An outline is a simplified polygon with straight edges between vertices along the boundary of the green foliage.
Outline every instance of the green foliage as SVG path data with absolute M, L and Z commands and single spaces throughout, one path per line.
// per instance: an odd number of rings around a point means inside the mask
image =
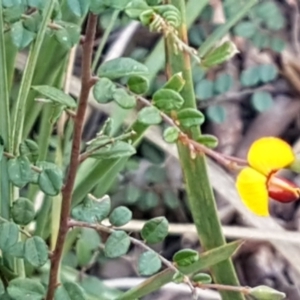
M 138 262 L 138 270 L 140 274 L 144 276 L 148 276 L 153 274 L 157 272 L 161 267 L 161 261 L 157 253 L 153 251 L 146 251 L 140 255 Z
M 139 111 L 138 116 L 138 121 L 146 125 L 153 125 L 161 123 L 162 119 L 160 112 L 158 109 L 152 106 L 150 107 L 146 107 Z
M 119 206 L 113 210 L 109 217 L 109 220 L 112 225 L 118 227 L 122 226 L 128 223 L 132 218 L 132 213 L 127 207 L 123 206 Z
M 258 112 L 262 112 L 267 110 L 273 106 L 273 99 L 270 93 L 262 91 L 257 91 L 259 92 L 255 92 L 251 97 L 251 101 L 253 106 Z
M 173 90 L 169 89 L 161 89 L 154 93 L 153 98 L 153 105 L 155 105 L 155 106 L 163 111 L 179 110 L 183 104 L 184 100 L 181 95 L 177 92 Z
M 26 225 L 28 224 L 34 219 L 35 215 L 34 207 L 32 203 L 29 199 L 25 198 L 19 198 L 13 202 L 13 205 L 11 209 L 11 214 L 13 221 L 17 224 L 22 225 Z
M 116 103 L 121 107 L 125 109 L 130 109 L 135 107 L 136 105 L 136 99 L 134 96 L 130 95 L 122 88 L 118 88 L 114 91 L 113 96 L 113 97 Z
M 185 267 L 190 265 L 197 261 L 199 258 L 199 254 L 197 251 L 190 249 L 183 249 L 174 254 L 173 259 L 174 262 L 180 267 Z
M 95 199 L 90 196 L 86 198 L 84 202 L 73 208 L 72 213 L 72 217 L 77 220 L 91 223 L 100 222 L 105 219 L 108 215 L 111 209 L 111 203 L 110 198 L 106 196 L 101 199 Z
M 211 276 L 205 273 L 197 273 L 199 274 L 195 274 L 192 279 L 193 282 L 199 282 L 203 284 L 208 284 L 206 283 L 210 284 L 212 281 L 212 280 Z
M 216 106 L 212 106 L 208 107 L 207 111 L 205 112 L 207 113 L 207 117 L 214 122 L 219 124 L 225 121 L 226 119 L 226 112 L 223 106 L 219 105 L 214 105 Z
M 204 134 L 200 136 L 195 140 L 198 142 L 204 145 L 209 148 L 213 148 L 217 147 L 218 143 L 218 139 L 215 136 L 207 134 Z
M 30 162 L 28 158 L 24 156 L 19 156 L 19 157 L 9 160 L 8 167 L 8 174 L 11 181 L 14 185 L 21 188 L 25 186 L 26 184 L 30 182 L 31 178 L 31 167 Z
M 113 82 L 109 79 L 104 77 L 105 78 L 100 78 L 94 86 L 93 89 L 93 94 L 97 102 L 102 103 L 107 103 L 113 100 L 113 96 L 116 89 L 116 88 Z
M 179 136 L 179 130 L 175 127 L 169 127 L 164 131 L 163 136 L 166 142 L 171 143 L 173 143 L 177 141 Z
M 11 280 L 7 289 L 8 294 L 12 299 L 17 300 L 42 300 L 44 297 L 45 293 L 45 289 L 41 283 L 37 282 L 34 280 L 26 278 L 19 278 Z
M 115 231 L 110 234 L 110 235 L 105 244 L 104 252 L 106 257 L 110 258 L 114 258 L 119 257 L 126 254 L 128 251 L 131 242 L 129 237 L 126 232 L 122 231 Z
M 141 231 L 141 235 L 144 241 L 150 244 L 153 244 L 158 243 L 164 240 L 168 233 L 168 222 L 166 218 L 164 217 L 156 217 L 146 222 L 143 227 Z
M 55 295 L 55 300 L 63 300 L 67 299 L 82 300 L 86 300 L 86 298 L 83 290 L 79 285 L 74 282 L 65 282 L 57 288 Z
M 41 190 L 47 195 L 51 196 L 55 196 L 60 193 L 63 183 L 62 173 L 60 169 L 55 166 L 51 166 L 53 167 L 44 167 L 39 175 L 38 180 L 38 184 Z
M 3 252 L 7 252 L 13 246 L 18 242 L 19 231 L 18 226 L 14 223 L 10 222 L 0 223 L 0 248 Z
M 205 119 L 203 114 L 199 111 L 195 109 L 191 108 L 187 108 L 179 111 L 177 115 L 177 119 L 180 125 L 186 128 L 189 128 L 193 126 L 198 126 L 203 124 Z
M 36 237 L 29 238 L 25 241 L 24 248 L 24 257 L 32 266 L 37 267 L 37 268 L 42 266 L 47 262 L 48 258 L 48 248 L 45 242 L 41 237 L 35 236 Z
M 149 81 L 146 77 L 133 75 L 134 76 L 129 77 L 129 79 L 127 83 L 129 90 L 136 94 L 142 94 L 146 93 L 149 88 Z
M 260 286 L 250 289 L 249 295 L 250 295 L 256 299 L 259 300 L 281 300 L 286 298 L 286 296 L 285 294 L 267 286 Z

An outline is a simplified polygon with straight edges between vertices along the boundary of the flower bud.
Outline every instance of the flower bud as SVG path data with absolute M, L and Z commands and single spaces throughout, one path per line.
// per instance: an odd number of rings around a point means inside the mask
M 259 300 L 280 300 L 285 299 L 286 295 L 285 294 L 267 286 L 258 286 L 254 288 L 252 288 L 250 289 L 249 294 L 250 295 L 256 299 Z

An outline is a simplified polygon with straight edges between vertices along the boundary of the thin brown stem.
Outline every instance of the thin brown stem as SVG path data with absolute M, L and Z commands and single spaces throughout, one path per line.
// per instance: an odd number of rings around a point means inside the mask
M 68 223 L 69 228 L 76 227 L 90 228 L 94 229 L 99 232 L 113 233 L 116 230 L 100 224 L 93 224 L 84 222 L 80 222 L 75 220 L 70 220 Z M 151 248 L 142 241 L 141 241 L 130 236 L 129 237 L 131 242 L 135 245 L 147 251 L 153 251 L 153 249 Z M 162 263 L 167 267 L 172 270 L 176 272 L 180 272 L 173 263 L 169 261 L 158 253 L 156 253 L 159 257 Z M 189 286 L 193 294 L 196 294 L 196 291 L 192 283 L 188 277 L 189 276 L 185 276 L 184 278 L 184 282 Z
M 72 144 L 72 149 L 69 169 L 65 186 L 62 192 L 62 206 L 61 210 L 59 230 L 55 248 L 51 260 L 51 265 L 47 295 L 45 300 L 53 300 L 55 291 L 58 284 L 58 273 L 64 244 L 68 228 L 68 219 L 70 213 L 73 189 L 77 170 L 79 164 L 80 146 L 85 113 L 87 108 L 89 92 L 92 86 L 91 61 L 92 63 L 93 44 L 96 30 L 97 20 L 97 16 L 93 14 L 89 14 L 86 30 L 85 40 L 83 46 L 82 71 L 81 81 L 82 86 L 79 98 L 79 103 L 75 119 L 74 134 Z

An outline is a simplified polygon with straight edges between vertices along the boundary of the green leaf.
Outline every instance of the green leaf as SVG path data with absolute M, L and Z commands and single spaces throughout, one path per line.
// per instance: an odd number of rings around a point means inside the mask
M 151 106 L 149 107 L 145 107 L 141 110 L 138 113 L 138 121 L 144 124 L 149 125 L 155 125 L 161 123 L 162 119 L 160 112 L 156 107 Z
M 266 33 L 262 32 L 257 32 L 251 39 L 253 44 L 259 49 L 263 49 L 269 47 L 270 42 L 270 38 Z
M 106 146 L 96 151 L 89 156 L 98 159 L 107 159 L 116 158 L 127 157 L 135 154 L 136 152 L 135 148 L 131 145 L 126 142 L 122 141 L 117 141 L 114 143 Z
M 86 15 L 88 11 L 90 3 L 90 0 L 67 0 L 67 3 L 70 9 L 74 15 L 78 17 L 82 17 Z
M 259 82 L 260 78 L 259 66 L 254 66 L 256 67 L 251 67 L 247 69 L 242 71 L 240 80 L 243 87 L 255 86 Z
M 163 193 L 163 197 L 164 203 L 168 208 L 173 210 L 179 207 L 180 206 L 180 202 L 177 195 L 172 191 L 168 190 L 164 190 Z
M 40 10 L 42 10 L 44 8 L 45 4 L 46 3 L 42 0 L 27 0 L 27 4 L 29 7 L 36 8 Z
M 212 279 L 210 275 L 205 273 L 199 273 L 197 274 L 196 274 L 192 277 L 192 281 L 195 282 L 199 282 L 203 284 L 210 284 L 212 281 Z
M 150 251 L 143 252 L 140 256 L 138 262 L 138 271 L 140 275 L 145 276 L 149 276 L 157 272 L 158 272 L 162 265 L 161 261 L 158 255 L 158 254 L 153 251 L 150 250 Z
M 12 25 L 11 26 L 11 34 L 13 43 L 19 50 L 23 49 L 29 45 L 33 40 L 36 34 L 24 28 L 22 22 L 17 22 Z
M 153 96 L 153 104 L 163 111 L 167 111 L 176 110 L 180 109 L 184 102 L 184 100 L 181 95 L 177 92 L 173 90 L 169 89 L 161 89 L 157 91 L 156 91 Z
M 197 142 L 204 145 L 209 148 L 214 148 L 218 146 L 218 141 L 217 137 L 216 137 L 212 135 L 206 134 L 199 136 L 196 140 Z
M 126 91 L 126 90 L 122 88 L 119 88 L 115 90 L 113 94 L 113 98 L 117 104 L 121 107 L 125 109 L 130 109 L 135 107 L 136 105 L 136 99 L 133 95 L 129 95 Z
M 75 101 L 72 97 L 60 90 L 54 87 L 45 85 L 42 85 L 38 86 L 33 86 L 32 88 L 38 92 L 40 94 L 44 96 L 48 99 L 49 99 L 55 103 L 72 108 L 76 108 L 77 106 L 76 102 Z
M 132 218 L 132 212 L 127 207 L 123 206 L 119 206 L 113 210 L 109 217 L 109 220 L 112 225 L 118 227 L 122 226 L 128 223 Z
M 114 83 L 110 80 L 109 79 L 104 77 L 105 78 L 100 78 L 96 83 L 93 88 L 93 93 L 95 100 L 99 103 L 107 103 L 112 101 L 113 99 L 113 95 L 116 90 L 116 87 Z
M 91 260 L 92 256 L 92 252 L 88 244 L 88 242 L 81 239 L 78 239 L 76 243 L 76 247 L 75 248 L 76 252 L 77 262 L 80 267 L 84 267 L 84 266 L 88 265 Z
M 262 64 L 264 65 L 260 65 L 259 70 L 258 68 L 259 72 L 260 80 L 264 83 L 266 83 L 272 81 L 277 77 L 278 73 L 276 66 L 273 64 Z
M 217 94 L 221 94 L 229 91 L 231 88 L 233 84 L 233 79 L 231 75 L 223 73 L 224 74 L 219 75 L 214 83 L 214 89 Z
M 157 194 L 157 193 L 150 191 L 145 192 L 142 197 L 140 197 L 138 204 L 138 208 L 142 211 L 146 211 L 155 208 L 159 203 L 159 198 Z
M 189 128 L 193 126 L 199 126 L 203 124 L 205 120 L 205 118 L 203 114 L 199 111 L 197 109 L 191 108 L 187 108 L 180 110 L 177 115 L 177 119 L 179 122 L 180 126 L 182 126 L 186 128 Z
M 163 87 L 163 89 L 169 89 L 173 90 L 177 92 L 180 92 L 184 86 L 185 85 L 185 81 L 183 77 L 181 72 L 173 75 L 166 83 Z
M 11 247 L 16 244 L 18 240 L 19 232 L 18 226 L 14 223 L 10 222 L 0 223 L 0 249 L 4 252 L 6 252 Z
M 160 165 L 158 165 L 154 164 L 149 166 L 144 173 L 144 179 L 148 184 L 163 183 L 165 180 L 166 182 L 166 173 L 165 168 Z
M 270 41 L 270 47 L 274 52 L 281 53 L 284 49 L 286 45 L 284 41 L 284 40 L 281 39 L 276 37 L 272 37 Z
M 25 198 L 18 198 L 18 199 L 14 201 L 11 210 L 11 216 L 13 220 L 16 224 L 22 225 L 24 226 L 28 224 L 34 219 L 35 215 L 34 205 L 33 204 L 29 199 Z
M 152 244 L 158 243 L 164 240 L 165 238 L 168 234 L 168 222 L 166 218 L 164 217 L 158 217 L 151 219 L 145 223 L 141 231 L 141 235 L 145 242 Z
M 242 22 L 241 22 L 237 25 L 234 28 L 234 34 L 245 38 L 250 38 L 254 35 L 256 34 L 257 30 L 256 24 L 252 22 L 248 21 L 244 21 Z
M 214 93 L 213 94 L 214 85 L 212 81 L 210 80 L 204 79 L 202 80 L 196 84 L 195 89 L 195 93 L 198 98 L 200 98 L 200 100 L 205 100 L 213 97 Z
M 124 10 L 127 5 L 132 1 L 130 0 L 109 0 L 108 2 L 110 7 L 116 9 L 120 10 Z
M 45 293 L 45 289 L 42 284 L 32 279 L 26 278 L 16 278 L 9 282 L 9 287 L 8 285 L 7 291 L 10 297 L 15 300 L 40 300 L 44 299 Z
M 146 77 L 142 76 L 133 75 L 132 77 L 131 75 L 127 83 L 129 90 L 134 93 L 139 95 L 143 94 L 147 92 L 149 88 L 149 81 Z
M 252 94 L 251 99 L 252 104 L 255 109 L 260 112 L 266 111 L 272 107 L 274 103 L 273 99 L 270 93 L 268 92 L 263 91 L 259 91 Z
M 183 274 L 180 272 L 176 272 L 172 278 L 172 282 L 176 283 L 177 284 L 183 283 L 185 278 L 184 274 Z
M 217 105 L 212 106 L 208 107 L 206 112 L 209 119 L 214 122 L 219 124 L 224 122 L 226 119 L 226 112 L 223 106 Z
M 71 49 L 74 46 L 79 42 L 80 38 L 80 28 L 81 27 L 76 24 L 62 21 L 59 21 L 55 22 L 63 28 L 58 29 L 54 31 L 54 35 L 57 41 L 67 50 Z
M 176 266 L 183 267 L 188 266 L 192 264 L 198 260 L 199 258 L 199 254 L 197 251 L 190 249 L 184 249 L 175 253 L 173 257 L 173 261 L 178 265 Z
M 99 68 L 97 74 L 100 77 L 106 77 L 110 79 L 116 79 L 127 76 L 134 76 L 132 75 L 141 76 L 147 76 L 149 72 L 147 67 L 144 65 L 130 58 L 126 57 L 120 57 L 122 58 L 118 58 L 104 62 Z
M 29 16 L 24 20 L 23 19 L 23 24 L 24 28 L 30 31 L 31 32 L 37 33 L 40 27 L 42 20 L 42 15 L 38 12 Z
M 104 198 L 98 199 L 93 199 L 89 197 L 83 202 L 77 206 L 72 209 L 72 217 L 77 220 L 80 221 L 92 223 L 100 222 L 104 220 L 108 215 L 111 209 L 111 202 L 109 197 L 107 196 L 102 197 Z
M 114 258 L 119 257 L 126 254 L 128 251 L 131 242 L 129 237 L 127 233 L 123 231 L 115 231 L 110 234 L 110 235 L 105 244 L 104 252 L 106 257 L 110 258 Z
M 132 184 L 129 183 L 126 188 L 125 195 L 127 205 L 128 204 L 132 204 L 136 203 L 138 199 L 142 193 L 141 189 L 140 189 Z
M 149 6 L 147 4 L 144 0 L 132 0 L 134 1 L 130 1 L 126 7 L 125 12 L 130 18 L 134 19 L 138 19 L 143 12 L 149 10 Z
M 26 139 L 20 144 L 19 151 L 22 157 L 23 156 L 27 156 L 30 161 L 34 163 L 36 163 L 37 160 L 39 156 L 39 148 L 36 142 L 32 140 L 28 139 Z
M 24 258 L 33 266 L 37 268 L 42 266 L 47 262 L 48 258 L 48 248 L 45 242 L 41 237 L 35 236 L 30 238 L 29 238 L 25 241 L 24 250 Z
M 201 66 L 207 69 L 208 69 L 212 67 L 223 63 L 231 59 L 235 54 L 239 52 L 236 47 L 234 43 L 230 41 L 227 41 L 210 51 L 209 53 L 204 56 L 201 62 Z
M 51 196 L 55 196 L 59 194 L 62 188 L 63 184 L 63 177 L 62 172 L 57 166 L 56 168 L 52 167 L 50 168 L 43 168 L 41 173 L 39 175 L 38 180 L 38 184 L 41 190 L 42 191 L 47 195 Z
M 249 295 L 250 295 L 256 299 L 259 300 L 282 300 L 286 298 L 286 296 L 285 294 L 267 286 L 257 286 L 257 287 L 250 289 Z
M 55 293 L 55 297 L 54 300 L 86 300 L 85 294 L 83 290 L 79 285 L 74 282 L 64 282 L 63 284 L 58 287 Z
M 7 7 L 11 7 L 22 4 L 22 0 L 4 0 L 2 1 L 2 5 L 5 9 Z
M 9 178 L 12 182 L 15 185 L 20 188 L 24 187 L 31 179 L 31 168 L 30 163 L 27 157 L 23 156 L 19 156 L 19 157 L 12 159 L 9 160 L 8 165 L 8 172 Z
M 107 7 L 107 1 L 105 0 L 90 0 L 91 4 L 90 2 L 90 10 L 92 13 L 97 15 L 103 12 Z
M 101 242 L 101 239 L 99 234 L 95 229 L 89 228 L 82 228 L 81 230 L 81 234 L 80 239 L 85 242 L 85 243 L 89 248 L 92 251 L 98 249 Z
M 163 136 L 166 142 L 170 143 L 174 143 L 178 140 L 179 134 L 179 130 L 175 127 L 169 127 L 165 129 L 163 133 Z
M 24 258 L 24 244 L 26 244 L 22 241 L 20 242 L 18 242 L 12 246 L 7 250 L 7 253 L 10 253 L 8 254 L 14 257 L 20 258 Z

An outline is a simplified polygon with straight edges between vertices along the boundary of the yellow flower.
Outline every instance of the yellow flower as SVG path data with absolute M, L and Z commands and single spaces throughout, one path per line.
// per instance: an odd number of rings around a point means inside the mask
M 259 216 L 269 216 L 268 203 L 268 199 L 269 197 L 280 202 L 289 202 L 298 200 L 300 194 L 300 190 L 295 184 L 277 176 L 276 177 L 276 172 L 281 169 L 287 167 L 295 161 L 295 156 L 289 144 L 278 138 L 272 137 L 265 137 L 256 141 L 252 144 L 248 153 L 247 159 L 249 166 L 243 169 L 239 174 L 237 178 L 236 185 L 239 194 L 246 207 Z

